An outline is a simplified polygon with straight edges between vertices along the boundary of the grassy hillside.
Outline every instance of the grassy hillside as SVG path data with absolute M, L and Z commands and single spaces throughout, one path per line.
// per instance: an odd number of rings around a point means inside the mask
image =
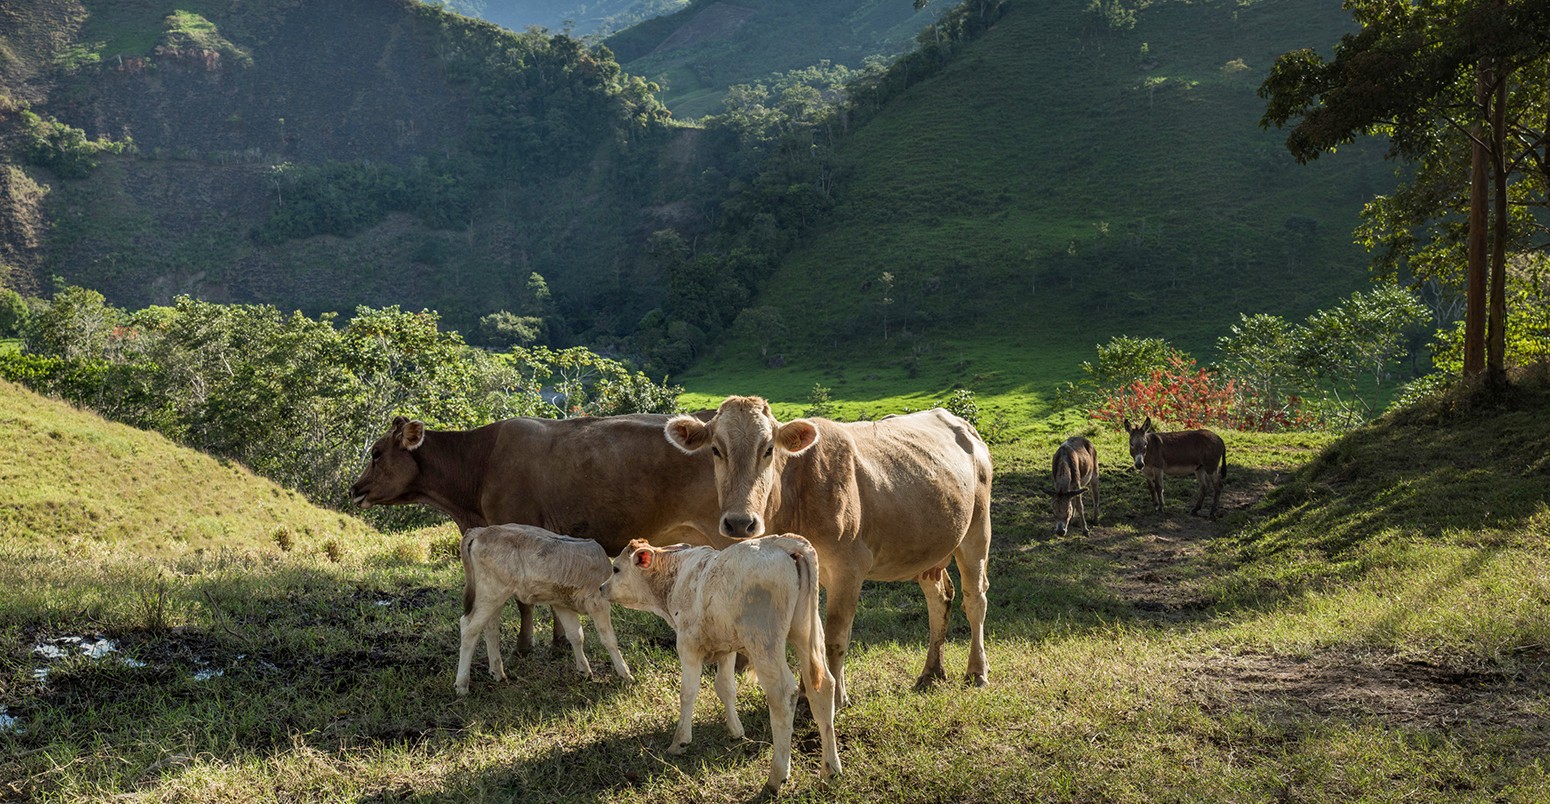
M 244 468 L 175 445 L 159 435 L 108 422 L 96 416 L 0 380 L 0 437 L 7 445 L 7 458 L 0 466 L 0 544 L 10 548 L 26 545 L 70 551 L 112 545 L 149 555 L 172 556 L 230 548 L 278 553 L 276 532 L 288 531 L 299 550 L 317 551 L 330 539 L 348 544 L 376 534 L 375 530 L 357 519 L 311 505 L 301 495 L 256 476 Z
M 1042 487 L 1055 436 L 998 446 L 988 635 L 991 686 L 910 691 L 925 646 L 924 608 L 915 584 L 869 584 L 847 662 L 854 704 L 836 719 L 845 775 L 827 791 L 816 786 L 816 733 L 802 723 L 788 797 L 794 800 L 982 801 L 1543 800 L 1550 795 L 1550 653 L 1550 510 L 1546 504 L 1550 390 L 1540 381 L 1494 397 L 1465 397 L 1388 417 L 1342 438 L 1226 434 L 1231 464 L 1223 518 L 1212 523 L 1183 513 L 1187 481 L 1174 481 L 1165 514 L 1149 511 L 1140 479 L 1124 470 L 1119 437 L 1099 434 L 1104 518 L 1090 534 L 1051 539 Z M 0 730 L 0 789 L 20 798 L 101 799 L 128 792 L 145 801 L 340 801 L 361 799 L 743 801 L 757 793 L 770 758 L 763 698 L 745 677 L 738 705 L 753 741 L 729 741 L 710 690 L 699 696 L 695 742 L 682 758 L 663 753 L 676 715 L 677 662 L 655 617 L 619 611 L 614 619 L 637 683 L 575 678 L 568 649 L 507 660 L 513 680 L 500 685 L 478 676 L 467 699 L 452 695 L 460 569 L 448 555 L 372 547 L 331 562 L 314 556 L 167 562 L 41 547 L 6 547 L 0 567 L 0 705 L 11 722 Z M 81 633 L 113 639 L 124 656 L 47 658 L 31 650 Z M 953 673 L 965 663 L 963 614 L 955 612 L 945 661 Z
M 1349 238 L 1361 204 L 1394 181 L 1376 148 L 1355 147 L 1306 167 L 1294 164 L 1275 133 L 1257 128 L 1262 105 L 1254 90 L 1277 54 L 1303 46 L 1328 47 L 1347 29 L 1346 15 L 1313 0 L 1279 0 L 1233 5 L 1159 2 L 1141 11 L 1134 31 L 1099 30 L 1079 0 L 1052 3 L 1014 2 L 1006 17 L 936 74 L 896 99 L 843 144 L 840 201 L 831 219 L 784 263 L 755 303 L 780 309 L 789 334 L 771 350 L 785 355 L 784 369 L 763 371 L 755 345 L 737 342 L 681 379 L 691 390 L 713 396 L 753 391 L 797 402 L 818 382 L 848 400 L 939 397 L 957 383 L 988 397 L 1043 397 L 1114 334 L 1164 337 L 1203 356 L 1241 312 L 1275 312 L 1297 319 L 1366 283 L 1365 256 Z
M 913 46 L 915 35 L 949 5 L 940 1 L 917 11 L 911 3 L 894 0 L 777 0 L 760 3 L 736 3 L 719 0 L 696 0 L 675 13 L 648 20 L 611 36 L 606 42 L 627 69 L 663 85 L 663 99 L 678 118 L 694 118 L 723 112 L 722 99 L 729 85 L 765 82 L 770 74 L 802 68 L 824 60 L 858 69 L 870 55 L 892 56 Z
M 512 30 L 522 30 L 535 25 L 559 31 L 567 28 L 579 36 L 610 33 L 649 18 L 672 12 L 686 4 L 687 0 L 594 0 L 590 2 L 574 0 L 429 0 L 428 5 L 438 5 L 464 15 L 484 19 Z

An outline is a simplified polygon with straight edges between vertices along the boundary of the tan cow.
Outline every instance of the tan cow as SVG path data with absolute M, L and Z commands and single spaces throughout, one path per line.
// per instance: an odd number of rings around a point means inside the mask
M 649 413 L 621 416 L 566 419 L 513 418 L 468 431 L 436 431 L 400 416 L 394 419 L 388 433 L 373 443 L 368 464 L 351 489 L 352 499 L 360 506 L 419 504 L 431 506 L 451 517 L 461 532 L 474 527 L 511 523 L 534 525 L 559 533 L 597 540 L 611 556 L 619 551 L 633 535 L 660 544 L 683 542 L 706 544 L 720 517 L 709 456 L 686 462 L 682 453 L 664 442 L 661 434 L 668 417 Z M 522 622 L 518 649 L 525 652 L 532 644 L 531 605 L 521 604 Z
M 822 650 L 825 635 L 819 619 L 819 559 L 811 543 L 794 534 L 749 539 L 720 550 L 682 545 L 659 550 L 642 541 L 632 542 L 613 562 L 613 575 L 601 588 L 610 602 L 657 614 L 675 628 L 681 668 L 680 720 L 668 752 L 681 755 L 692 740 L 693 705 L 699 689 L 703 662 L 716 661 L 715 689 L 723 704 L 728 731 L 735 740 L 745 736 L 737 711 L 735 653 L 745 651 L 766 693 L 773 738 L 773 760 L 766 788 L 774 793 L 788 777 L 797 689 L 785 657 L 788 642 L 796 651 L 799 670 L 813 717 L 819 728 L 824 760 L 820 773 L 825 779 L 842 771 L 834 733 L 835 679 L 827 668 Z
M 929 649 L 918 687 L 946 677 L 940 659 L 954 588 L 945 568 L 955 557 L 964 586 L 964 606 L 972 631 L 966 680 L 983 686 L 989 678 L 982 633 L 986 604 L 992 470 L 988 449 L 972 426 L 942 408 L 866 422 L 838 423 L 823 419 L 776 420 L 766 402 L 759 397 L 730 397 L 708 421 L 681 415 L 668 421 L 665 435 L 693 461 L 713 455 L 714 481 L 722 509 L 719 529 L 710 539 L 717 547 L 767 532 L 800 531 L 819 553 L 822 584 L 828 592 L 825 627 L 828 663 L 836 678 L 840 705 L 847 701 L 843 667 L 863 580 L 916 580 L 926 594 L 930 624 Z
M 455 685 L 456 694 L 466 695 L 469 690 L 471 660 L 480 634 L 484 637 L 490 674 L 498 681 L 506 678 L 499 645 L 500 611 L 513 595 L 526 604 L 549 604 L 572 647 L 578 672 L 590 678 L 592 671 L 584 650 L 584 638 L 579 615 L 584 612 L 591 618 L 610 657 L 615 673 L 626 680 L 634 680 L 621 654 L 611 625 L 610 607 L 598 588 L 610 575 L 610 557 L 596 541 L 559 535 L 535 526 L 501 525 L 470 529 L 461 540 L 460 551 L 465 571 L 464 613 L 460 620 L 460 652 Z

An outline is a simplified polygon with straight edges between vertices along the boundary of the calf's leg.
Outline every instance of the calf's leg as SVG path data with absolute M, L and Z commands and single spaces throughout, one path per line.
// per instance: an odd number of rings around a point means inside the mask
M 715 690 L 723 705 L 725 722 L 730 736 L 734 739 L 744 739 L 745 731 L 737 712 L 736 689 L 736 652 L 729 652 L 719 658 L 714 685 Z
M 584 676 L 590 677 L 592 672 L 584 650 L 584 636 L 578 612 L 562 606 L 551 604 L 551 608 L 557 621 L 557 630 L 562 627 L 565 636 L 569 642 L 574 654 L 577 671 Z
M 750 649 L 751 659 L 758 672 L 765 691 L 770 715 L 773 753 L 771 769 L 765 787 L 770 792 L 776 792 L 789 776 L 795 708 L 796 684 L 786 664 L 784 644 L 766 645 Z
M 499 614 L 506 600 L 505 596 L 495 594 L 488 584 L 484 584 L 469 611 L 460 618 L 460 649 L 455 688 L 458 695 L 466 695 L 469 690 L 471 662 L 477 639 L 482 635 L 485 640 L 491 675 L 497 680 L 505 680 L 505 675 L 499 649 Z
M 676 755 L 684 753 L 692 739 L 693 706 L 698 691 L 703 663 L 698 657 L 688 652 L 680 645 L 679 654 L 681 666 L 680 703 L 680 720 L 667 753 Z
M 611 608 L 607 601 L 598 595 L 588 600 L 588 612 L 609 654 L 615 674 L 622 679 L 633 681 L 633 676 L 620 651 L 611 622 Z

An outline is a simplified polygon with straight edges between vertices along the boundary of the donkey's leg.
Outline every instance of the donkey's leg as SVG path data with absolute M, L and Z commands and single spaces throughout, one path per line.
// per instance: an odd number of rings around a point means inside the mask
M 1208 488 L 1210 484 L 1209 475 L 1207 471 L 1204 467 L 1199 467 L 1195 473 L 1197 480 L 1197 493 L 1195 501 L 1189 512 L 1193 515 L 1197 515 L 1203 505 Z
M 1147 472 L 1146 478 L 1153 502 L 1155 511 L 1161 513 L 1164 509 L 1164 490 L 1163 477 L 1161 472 Z
M 1079 493 L 1075 501 L 1083 529 L 1084 535 L 1090 535 L 1090 529 L 1085 512 L 1085 506 L 1083 496 Z
M 1219 509 L 1219 502 L 1224 480 L 1220 475 L 1213 471 L 1210 476 L 1212 483 L 1213 492 L 1211 512 L 1210 516 L 1213 520 L 1217 517 Z

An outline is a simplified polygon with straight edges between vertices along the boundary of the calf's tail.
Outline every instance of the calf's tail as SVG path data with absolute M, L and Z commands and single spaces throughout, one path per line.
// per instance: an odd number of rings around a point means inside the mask
M 815 691 L 822 688 L 827 669 L 825 657 L 824 632 L 820 614 L 819 597 L 818 561 L 815 549 L 805 540 L 794 540 L 790 550 L 796 565 L 798 577 L 798 589 L 795 619 L 800 625 L 798 629 L 804 636 L 803 644 L 797 645 L 798 658 L 804 682 Z
M 460 555 L 465 573 L 465 587 L 463 597 L 463 610 L 464 616 L 471 614 L 477 596 L 476 583 L 476 574 L 474 570 L 472 552 L 477 529 L 472 529 L 464 535 L 460 543 Z

